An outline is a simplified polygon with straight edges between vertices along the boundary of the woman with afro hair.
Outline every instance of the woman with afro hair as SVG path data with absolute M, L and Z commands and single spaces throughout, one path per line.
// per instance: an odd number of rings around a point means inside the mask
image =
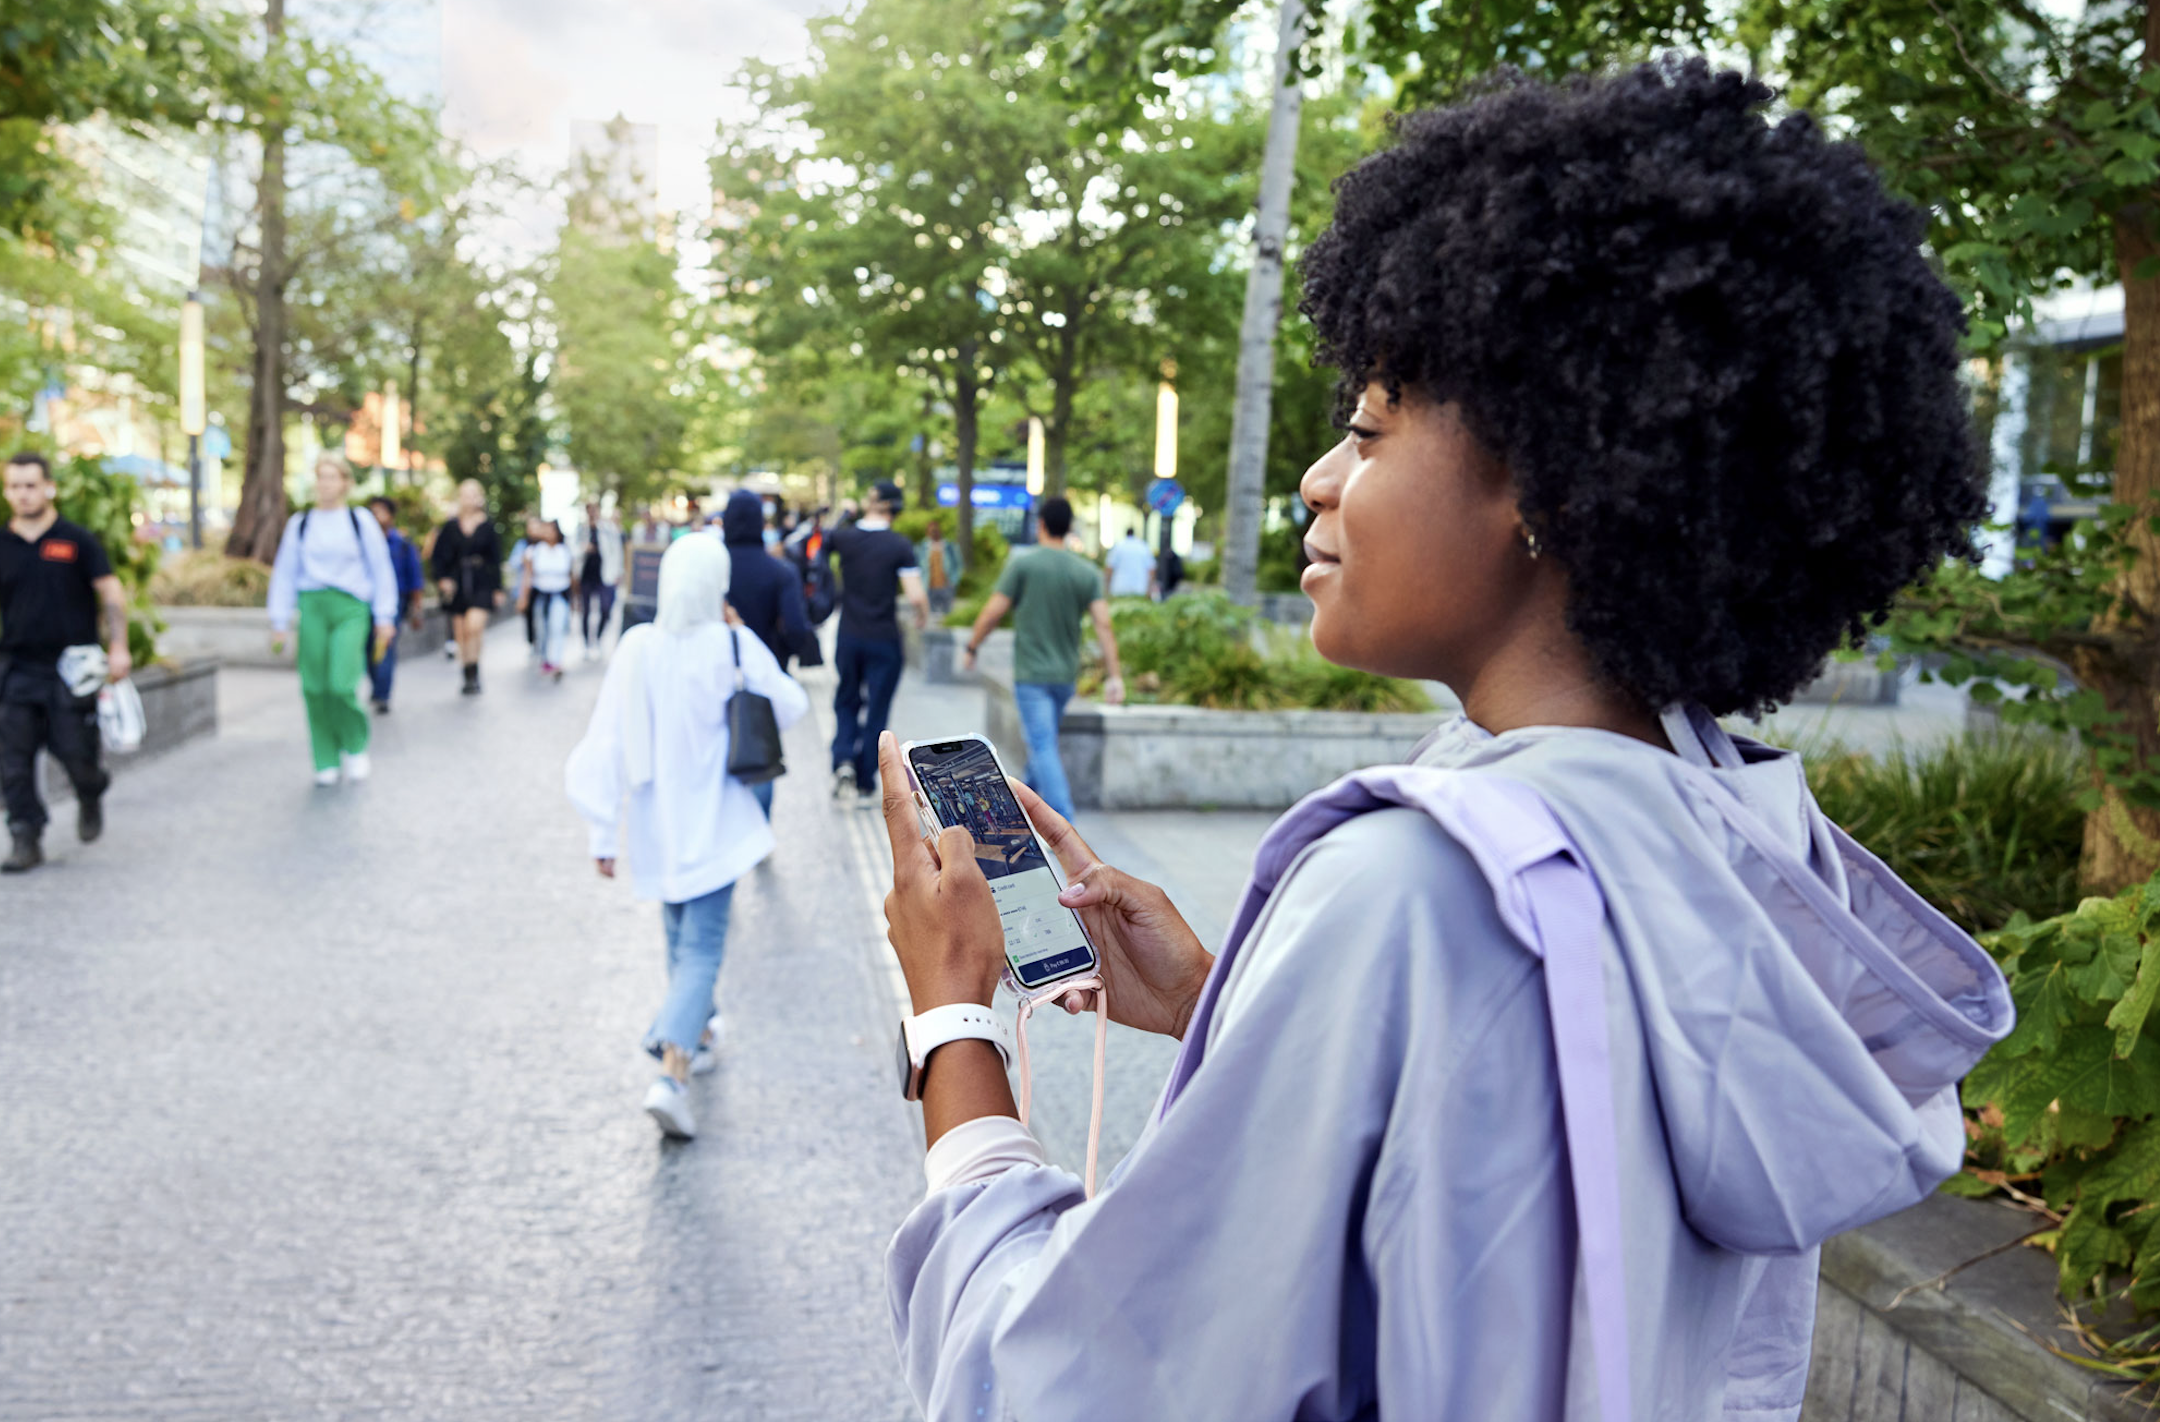
M 1102 948 L 1109 1016 L 1183 1044 L 1145 1135 L 1093 1198 L 1021 1125 L 994 1045 L 967 1038 L 936 1049 L 922 1082 L 930 1189 L 891 1246 L 889 1292 L 907 1379 L 930 1418 L 1211 1422 L 1287 1419 L 1794 1419 L 1807 1381 L 1820 1240 L 1917 1202 L 1959 1166 L 1963 1137 L 1955 1083 L 2012 1022 L 2004 980 L 1980 949 L 1820 815 L 1793 754 L 1727 735 L 1715 718 L 1784 701 L 1905 584 L 1968 547 L 1983 507 L 1957 367 L 1960 310 L 1921 252 L 1922 218 L 1804 114 L 1769 118 L 1770 91 L 1742 75 L 1675 60 L 1552 86 L 1504 76 L 1464 104 L 1403 118 L 1390 145 L 1339 180 L 1335 220 L 1305 259 L 1303 307 L 1340 379 L 1341 438 L 1305 474 L 1314 645 L 1338 664 L 1449 683 L 1464 707 L 1404 764 L 1360 772 L 1307 798 L 1268 833 L 1228 940 L 1211 956 L 1160 891 L 1101 863 L 1064 821 L 1015 787 L 1072 881 L 1065 894 Z M 886 805 L 897 863 L 887 919 L 917 1010 L 992 999 L 1003 961 L 998 912 L 960 830 L 925 843 L 900 792 Z

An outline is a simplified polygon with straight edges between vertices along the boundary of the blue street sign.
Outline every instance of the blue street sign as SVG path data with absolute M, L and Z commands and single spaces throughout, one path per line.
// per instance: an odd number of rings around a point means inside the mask
M 1182 486 L 1177 481 L 1170 479 L 1156 479 L 1147 489 L 1144 500 L 1148 508 L 1164 517 L 1174 516 L 1186 496 Z
M 971 503 L 977 509 L 994 509 L 1007 508 L 1025 510 L 1031 506 L 1031 500 L 1024 485 L 997 483 L 976 483 L 971 490 Z M 958 483 L 941 483 L 937 490 L 937 501 L 943 507 L 956 507 L 958 502 Z

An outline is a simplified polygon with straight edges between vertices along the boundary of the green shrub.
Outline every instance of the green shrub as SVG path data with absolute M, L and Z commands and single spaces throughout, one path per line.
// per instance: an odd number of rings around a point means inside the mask
M 2074 798 L 2088 782 L 2082 758 L 2071 743 L 2048 736 L 2005 733 L 1952 739 L 1928 750 L 1899 749 L 1877 757 L 1833 747 L 1802 747 L 1811 789 L 1824 812 L 1884 861 L 1922 897 L 1972 933 L 1999 928 L 2018 913 L 2044 919 L 2076 906 L 2083 820 Z
M 2008 974 L 2019 1018 L 2015 1030 L 1976 1067 L 1963 1085 L 1969 1136 L 1966 1170 L 1944 1187 L 1953 1193 L 1980 1195 L 2005 1187 L 2039 1199 L 2061 1219 L 2060 1227 L 2035 1241 L 2053 1247 L 2065 1296 L 2104 1296 L 2118 1281 L 2138 1308 L 2160 1308 L 2160 1133 L 2160 1044 L 2153 1035 L 2151 1014 L 2160 985 L 2160 879 L 2111 898 L 2087 899 L 2072 912 L 2033 924 L 2020 917 L 1983 940 Z
M 1430 711 L 1431 702 L 1417 685 L 1331 665 L 1318 656 L 1299 632 L 1265 623 L 1218 591 L 1206 591 L 1157 603 L 1141 599 L 1115 599 L 1110 610 L 1131 700 L 1230 709 L 1335 709 L 1369 711 Z M 1083 671 L 1082 691 L 1099 695 L 1102 668 L 1093 662 Z
M 227 557 L 212 550 L 185 552 L 163 562 L 150 582 L 151 601 L 165 606 L 266 607 L 270 567 L 251 559 Z

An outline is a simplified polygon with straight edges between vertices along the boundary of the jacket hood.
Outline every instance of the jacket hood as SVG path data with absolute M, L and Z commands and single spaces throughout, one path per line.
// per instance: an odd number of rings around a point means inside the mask
M 1641 1021 L 1675 1178 L 1690 1226 L 1717 1244 L 1751 1253 L 1791 1253 L 1916 1203 L 1960 1167 L 1965 1139 L 1956 1083 L 2014 1021 L 2002 973 L 1978 945 L 1824 817 L 1811 799 L 1797 753 L 1730 736 L 1699 708 L 1668 710 L 1664 723 L 1677 755 L 1604 731 L 1532 727 L 1495 736 L 1458 717 L 1421 745 L 1416 764 L 1494 773 L 1534 788 L 1554 812 L 1602 888 Z
M 723 542 L 730 545 L 761 543 L 765 518 L 763 500 L 751 490 L 737 490 L 729 496 L 724 507 L 721 520 Z

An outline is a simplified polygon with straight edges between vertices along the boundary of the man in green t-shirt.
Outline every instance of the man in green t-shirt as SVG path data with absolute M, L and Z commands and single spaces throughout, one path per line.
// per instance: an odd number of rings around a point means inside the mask
M 1073 695 L 1079 671 L 1081 616 L 1092 619 L 1107 673 L 1102 699 L 1111 706 L 1123 703 L 1124 689 L 1116 644 L 1098 568 L 1063 546 L 1072 524 L 1072 506 L 1061 496 L 1044 500 L 1038 508 L 1036 549 L 1016 552 L 1008 561 L 995 589 L 972 628 L 966 650 L 966 667 L 973 669 L 980 644 L 1010 609 L 1014 615 L 1014 698 L 1028 745 L 1027 782 L 1053 810 L 1070 819 L 1075 812 L 1058 745 L 1058 726 L 1062 711 Z

